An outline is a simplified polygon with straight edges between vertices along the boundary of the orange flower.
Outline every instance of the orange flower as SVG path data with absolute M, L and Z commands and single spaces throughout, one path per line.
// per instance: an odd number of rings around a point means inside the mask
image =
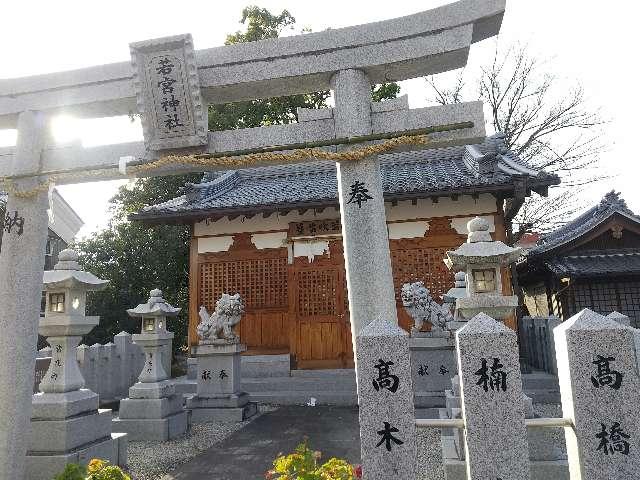
M 99 471 L 105 466 L 107 462 L 104 461 L 99 459 L 92 459 L 89 463 L 87 467 L 89 473 L 93 474 Z

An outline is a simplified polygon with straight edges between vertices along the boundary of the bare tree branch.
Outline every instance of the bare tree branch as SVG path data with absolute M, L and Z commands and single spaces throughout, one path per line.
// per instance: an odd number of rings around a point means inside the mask
M 457 103 L 469 99 L 480 99 L 491 109 L 491 123 L 494 129 L 504 134 L 507 147 L 516 153 L 523 162 L 535 169 L 558 174 L 563 182 L 556 194 L 547 199 L 538 196 L 529 198 L 513 221 L 520 236 L 526 232 L 534 230 L 543 231 L 564 221 L 580 209 L 572 203 L 576 196 L 575 188 L 606 178 L 597 173 L 599 156 L 606 147 L 600 129 L 604 122 L 599 111 L 588 106 L 583 89 L 578 83 L 567 89 L 547 61 L 542 61 L 529 55 L 527 48 L 516 44 L 501 52 L 497 44 L 491 63 L 481 67 L 473 81 L 464 79 L 470 74 L 468 70 L 460 72 L 452 87 L 443 87 L 435 76 L 427 77 L 426 81 L 432 94 L 431 100 L 439 104 Z M 476 94 L 468 93 L 468 84 L 477 85 Z

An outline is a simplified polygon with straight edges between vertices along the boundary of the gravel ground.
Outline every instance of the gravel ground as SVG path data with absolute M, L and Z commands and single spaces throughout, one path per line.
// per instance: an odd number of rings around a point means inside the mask
M 197 455 L 223 440 L 233 433 L 239 430 L 262 414 L 271 411 L 277 410 L 277 407 L 266 405 L 259 405 L 259 414 L 246 421 L 232 424 L 213 423 L 199 424 L 192 425 L 190 432 L 183 436 L 173 440 L 164 442 L 130 442 L 128 450 L 128 469 L 133 480 L 159 480 L 171 477 L 166 474 L 173 470 L 179 465 L 188 461 Z

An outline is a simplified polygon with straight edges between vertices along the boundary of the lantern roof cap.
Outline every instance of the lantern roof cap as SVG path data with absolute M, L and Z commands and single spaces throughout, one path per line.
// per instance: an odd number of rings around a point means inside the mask
M 454 268 L 459 269 L 471 264 L 487 264 L 508 265 L 515 262 L 521 255 L 521 248 L 514 248 L 509 246 L 498 240 L 492 240 L 489 230 L 489 224 L 487 220 L 481 217 L 476 217 L 467 223 L 467 227 L 469 232 L 467 242 L 454 251 L 447 252 L 447 257 L 444 262 L 450 269 Z
M 150 297 L 147 303 L 141 304 L 132 309 L 128 309 L 127 312 L 131 317 L 141 317 L 145 316 L 152 317 L 176 317 L 181 310 L 181 308 L 176 308 L 172 306 L 162 298 L 163 292 L 159 289 L 153 289 L 150 293 Z
M 78 262 L 78 256 L 77 252 L 71 249 L 65 249 L 60 252 L 58 256 L 59 262 L 54 266 L 54 270 L 44 271 L 43 278 L 43 283 L 45 290 L 60 289 L 60 288 L 69 289 L 82 289 L 86 291 L 96 291 L 105 288 L 109 281 L 98 278 L 94 274 L 82 270 Z

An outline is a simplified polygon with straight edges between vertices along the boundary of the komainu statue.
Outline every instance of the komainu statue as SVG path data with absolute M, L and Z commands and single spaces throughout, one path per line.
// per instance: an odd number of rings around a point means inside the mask
M 423 282 L 417 282 L 413 283 L 406 283 L 402 286 L 401 297 L 404 308 L 414 321 L 412 332 L 420 332 L 426 320 L 432 325 L 431 332 L 447 330 L 447 322 L 453 320 L 449 308 L 438 304 L 432 297 L 427 287 L 424 286 Z
M 245 310 L 245 304 L 239 293 L 234 294 L 236 295 L 223 294 L 216 304 L 214 312 L 210 315 L 205 307 L 201 306 L 199 313 L 201 320 L 197 328 L 197 333 L 200 339 L 200 344 L 215 343 L 239 343 L 239 338 L 233 331 L 233 327 L 239 323 Z

